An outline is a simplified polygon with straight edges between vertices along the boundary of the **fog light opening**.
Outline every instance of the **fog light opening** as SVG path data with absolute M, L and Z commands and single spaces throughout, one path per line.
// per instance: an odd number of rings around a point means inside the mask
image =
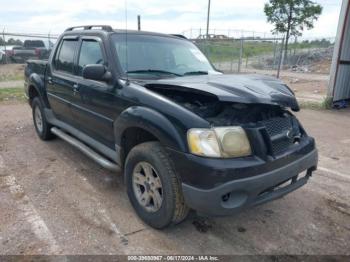
M 228 193 L 221 196 L 221 203 L 224 208 L 234 208 L 239 207 L 244 205 L 248 198 L 248 196 L 247 192 L 237 191 L 232 191 Z
M 300 138 L 299 137 L 295 137 L 293 140 L 293 144 L 298 145 L 300 142 Z

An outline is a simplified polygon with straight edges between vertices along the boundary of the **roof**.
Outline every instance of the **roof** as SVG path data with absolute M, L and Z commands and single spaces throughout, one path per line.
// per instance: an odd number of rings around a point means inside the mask
M 100 34 L 111 34 L 116 33 L 125 34 L 125 33 L 133 35 L 147 35 L 156 36 L 169 37 L 179 39 L 179 38 L 186 39 L 184 36 L 178 35 L 174 35 L 161 33 L 145 31 L 132 30 L 120 29 L 112 29 L 112 27 L 103 25 L 89 25 L 85 26 L 79 26 L 67 28 L 64 32 L 64 35 L 77 34 L 96 33 L 96 32 Z M 92 29 L 95 27 L 97 29 Z M 78 28 L 82 28 L 83 29 L 78 29 Z

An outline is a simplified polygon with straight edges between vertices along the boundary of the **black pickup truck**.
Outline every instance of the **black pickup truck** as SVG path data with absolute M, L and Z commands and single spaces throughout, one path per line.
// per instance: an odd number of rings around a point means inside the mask
M 23 62 L 29 59 L 47 59 L 49 55 L 50 51 L 45 45 L 44 41 L 40 40 L 25 40 L 23 45 L 24 46 L 20 47 L 13 48 L 9 54 L 9 58 L 14 62 Z
M 292 112 L 300 109 L 292 91 L 279 80 L 272 77 L 255 75 L 226 75 L 218 72 L 192 42 L 179 36 L 137 31 L 114 30 L 108 26 L 84 26 L 67 29 L 59 38 L 48 61 L 28 60 L 25 72 L 25 91 L 33 113 L 34 126 L 39 137 L 44 141 L 57 136 L 67 141 L 107 169 L 115 171 L 123 170 L 128 196 L 137 214 L 148 224 L 157 229 L 181 222 L 192 208 L 202 215 L 227 215 L 281 197 L 305 184 L 317 166 L 317 152 L 314 139 L 307 134 Z

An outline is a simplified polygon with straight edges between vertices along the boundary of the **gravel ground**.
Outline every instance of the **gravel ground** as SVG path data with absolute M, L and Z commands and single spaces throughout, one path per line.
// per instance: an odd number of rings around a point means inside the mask
M 21 80 L 17 78 L 22 78 L 22 80 L 24 76 L 24 72 L 25 64 L 0 64 L 0 80 Z
M 0 254 L 267 254 L 271 255 L 298 254 L 345 254 L 350 255 L 350 131 L 350 111 L 342 111 L 336 112 L 303 110 L 298 116 L 310 134 L 316 137 L 320 154 L 319 168 L 307 185 L 283 198 L 230 217 L 201 219 L 192 214 L 183 224 L 161 231 L 157 231 L 143 224 L 137 217 L 129 203 L 120 174 L 116 174 L 105 171 L 74 148 L 58 138 L 49 142 L 42 142 L 37 138 L 32 124 L 31 111 L 28 105 L 19 103 L 6 104 L 2 103 L 0 109 Z

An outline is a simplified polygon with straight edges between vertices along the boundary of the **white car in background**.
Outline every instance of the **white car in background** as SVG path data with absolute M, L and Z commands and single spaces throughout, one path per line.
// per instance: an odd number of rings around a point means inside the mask
M 0 63 L 5 63 L 7 56 L 8 61 L 12 60 L 13 53 L 14 51 L 12 50 L 16 49 L 21 48 L 21 46 L 15 45 L 10 45 L 6 46 L 0 46 Z
M 5 50 L 4 52 L 1 48 L 0 51 L 0 63 L 4 63 L 5 57 Z

